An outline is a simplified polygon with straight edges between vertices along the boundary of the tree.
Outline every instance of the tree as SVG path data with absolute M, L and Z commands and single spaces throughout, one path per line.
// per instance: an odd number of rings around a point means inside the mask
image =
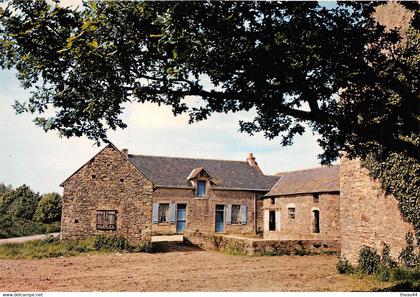
M 0 208 L 2 214 L 6 214 L 16 218 L 20 218 L 28 220 L 32 220 L 34 214 L 38 204 L 40 198 L 39 194 L 34 192 L 31 188 L 26 185 L 23 185 L 7 193 L 2 196 Z
M 57 193 L 49 193 L 43 195 L 38 203 L 34 216 L 34 219 L 39 222 L 48 223 L 60 221 L 61 217 L 61 206 L 62 200 L 61 196 Z
M 378 2 L 345 2 L 332 9 L 327 9 L 314 2 L 204 2 L 196 4 L 176 2 L 89 2 L 79 11 L 39 1 L 11 1 L 1 18 L 0 33 L 0 67 L 16 69 L 23 87 L 34 89 L 28 102 L 16 102 L 15 107 L 18 112 L 30 112 L 38 115 L 34 122 L 46 130 L 56 130 L 65 137 L 85 135 L 98 142 L 106 140 L 106 130 L 126 127 L 119 117 L 125 102 L 154 102 L 171 106 L 175 115 L 185 112 L 189 113 L 191 122 L 205 119 L 215 112 L 255 111 L 256 115 L 252 122 L 240 122 L 240 130 L 251 134 L 260 132 L 270 139 L 280 136 L 282 145 L 290 145 L 295 135 L 304 133 L 306 124 L 321 136 L 318 141 L 324 151 L 320 156 L 322 163 L 328 164 L 337 158 L 340 150 L 345 150 L 349 157 L 371 158 L 378 164 L 385 161 L 393 154 L 412 159 L 417 169 L 419 162 L 419 74 L 418 14 L 413 19 L 412 30 L 406 41 L 402 41 L 397 31 L 387 31 L 371 17 Z M 418 2 L 403 2 L 405 6 L 415 13 L 418 9 Z M 200 105 L 190 103 L 191 96 L 201 98 Z M 205 77 L 212 81 L 210 88 L 202 83 Z M 54 116 L 47 118 L 42 114 L 53 110 Z M 414 176 L 414 187 L 418 190 L 418 177 Z

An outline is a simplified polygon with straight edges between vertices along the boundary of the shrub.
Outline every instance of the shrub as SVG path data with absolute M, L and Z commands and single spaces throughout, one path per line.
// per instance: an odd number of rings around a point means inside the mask
M 411 232 L 408 232 L 406 236 L 406 240 L 407 244 L 405 248 L 401 251 L 399 258 L 403 264 L 405 266 L 409 268 L 413 268 L 417 266 L 419 263 L 419 257 L 420 255 L 416 255 L 415 253 L 414 240 L 413 236 Z
M 375 273 L 378 269 L 380 264 L 380 257 L 375 249 L 367 246 L 363 246 L 361 250 L 360 250 L 358 262 L 360 268 L 363 273 L 367 274 L 371 274 Z
M 394 261 L 390 255 L 390 248 L 388 244 L 384 243 L 384 246 L 382 252 L 381 261 L 381 265 L 385 267 L 386 268 L 393 268 L 397 267 L 397 265 L 396 261 Z
M 56 193 L 50 193 L 42 196 L 38 204 L 33 218 L 37 221 L 45 223 L 49 223 L 53 222 L 60 221 L 61 217 L 61 207 L 62 199 L 60 195 Z
M 7 195 L 3 195 L 3 203 L 2 207 L 3 208 L 3 213 L 8 213 L 15 217 L 24 218 L 22 219 L 31 220 L 34 214 L 40 198 L 38 193 L 36 193 L 26 185 L 22 185 L 11 192 Z
M 150 241 L 143 241 L 138 244 L 131 250 L 134 252 L 141 252 L 150 253 L 155 252 L 155 251 L 154 247 Z
M 344 257 L 342 258 L 340 258 L 340 259 L 336 265 L 336 267 L 337 271 L 341 274 L 348 274 L 353 273 L 354 269 L 353 267 L 348 260 Z
M 99 235 L 94 238 L 94 243 L 93 245 L 96 250 L 118 251 L 126 251 L 130 250 L 130 247 L 128 243 L 127 239 L 121 236 L 115 236 L 111 237 L 109 236 Z
M 295 255 L 302 256 L 311 255 L 310 251 L 304 248 L 300 248 L 302 249 L 298 249 L 295 251 Z

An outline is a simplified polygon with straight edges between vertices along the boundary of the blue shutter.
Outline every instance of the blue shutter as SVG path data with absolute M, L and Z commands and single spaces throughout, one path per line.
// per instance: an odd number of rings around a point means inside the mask
M 158 222 L 158 217 L 159 207 L 159 203 L 153 203 L 152 219 L 152 223 L 155 224 L 159 223 Z
M 170 223 L 175 223 L 176 219 L 176 214 L 175 209 L 176 211 L 176 205 L 175 203 L 171 203 L 169 206 L 170 219 Z
M 247 224 L 247 205 L 241 205 L 240 211 L 241 213 L 241 222 L 243 225 Z
M 226 224 L 231 224 L 231 207 L 232 207 L 231 205 L 227 205 L 226 208 Z

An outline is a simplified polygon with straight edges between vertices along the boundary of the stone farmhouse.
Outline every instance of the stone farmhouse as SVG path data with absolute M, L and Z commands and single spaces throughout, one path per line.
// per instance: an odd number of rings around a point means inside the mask
M 62 238 L 74 238 L 99 234 L 116 234 L 124 236 L 132 242 L 150 239 L 152 235 L 181 233 L 185 230 L 226 233 L 255 234 L 262 231 L 262 196 L 268 192 L 277 181 L 279 177 L 263 175 L 252 154 L 249 155 L 246 161 L 235 161 L 132 155 L 126 150 L 119 151 L 114 145 L 109 144 L 61 184 L 64 188 L 62 223 Z
M 218 234 L 246 236 L 269 242 L 309 242 L 323 240 L 341 244 L 341 254 L 353 263 L 357 262 L 358 253 L 364 244 L 381 250 L 384 242 L 391 246 L 391 255 L 396 258 L 405 246 L 405 234 L 413 229 L 412 225 L 403 221 L 395 197 L 384 193 L 377 182 L 372 180 L 365 169 L 361 168 L 358 160 L 341 159 L 340 166 L 323 167 L 279 173 L 275 176 L 264 175 L 252 153 L 243 161 L 236 161 L 137 155 L 129 154 L 126 149 L 120 150 L 112 144 L 108 144 L 60 185 L 64 188 L 62 208 L 61 239 L 71 239 L 101 234 L 125 236 L 131 244 L 150 240 L 153 235 L 181 234 L 187 232 L 199 232 L 205 234 Z

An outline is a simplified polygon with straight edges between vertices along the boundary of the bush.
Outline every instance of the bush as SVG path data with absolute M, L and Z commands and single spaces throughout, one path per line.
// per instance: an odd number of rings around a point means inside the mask
M 393 268 L 397 267 L 397 262 L 393 260 L 391 256 L 390 255 L 390 248 L 388 244 L 384 243 L 384 246 L 382 252 L 381 261 L 381 265 L 385 267 L 386 268 Z
M 144 241 L 142 242 L 141 242 L 132 249 L 133 252 L 140 252 L 151 253 L 155 251 L 154 247 L 150 241 Z
M 353 267 L 348 260 L 344 257 L 342 258 L 340 258 L 340 259 L 336 265 L 336 267 L 337 271 L 341 274 L 349 274 L 354 272 L 354 268 Z
M 405 248 L 401 251 L 399 258 L 405 267 L 412 268 L 416 267 L 419 263 L 419 259 L 420 255 L 416 255 L 415 253 L 414 240 L 413 236 L 411 232 L 408 232 L 406 236 L 406 240 L 407 244 Z
M 1 207 L 1 213 L 6 214 L 6 213 L 12 215 L 13 217 L 20 218 L 28 220 L 32 220 L 34 214 L 38 204 L 39 198 L 40 200 L 39 194 L 32 191 L 27 185 L 22 185 L 14 190 L 3 195 L 2 194 Z
M 116 236 L 112 237 L 108 236 L 100 235 L 94 238 L 94 248 L 97 250 L 115 251 L 128 251 L 130 250 L 130 246 L 128 243 L 127 239 L 121 236 Z
M 358 263 L 360 268 L 363 273 L 368 274 L 373 274 L 378 270 L 380 263 L 380 257 L 375 249 L 367 246 L 362 246 L 364 247 L 360 250 Z
M 61 207 L 62 199 L 60 195 L 56 193 L 50 193 L 42 196 L 37 206 L 34 216 L 34 220 L 45 223 L 49 223 L 53 222 L 60 221 L 61 217 Z

